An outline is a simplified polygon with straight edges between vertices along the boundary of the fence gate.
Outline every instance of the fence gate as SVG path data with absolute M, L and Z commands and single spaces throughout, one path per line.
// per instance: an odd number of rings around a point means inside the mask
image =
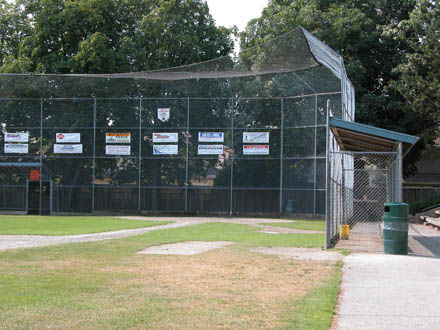
M 401 197 L 399 193 L 400 169 L 397 152 L 330 152 L 329 157 L 328 171 L 327 226 L 327 247 L 334 247 L 338 242 L 338 246 L 353 249 L 367 249 L 371 251 L 381 251 L 382 247 L 381 236 L 381 221 L 383 214 L 383 206 L 385 202 L 399 201 Z M 349 240 L 339 240 L 339 227 L 344 224 L 348 224 L 350 228 Z

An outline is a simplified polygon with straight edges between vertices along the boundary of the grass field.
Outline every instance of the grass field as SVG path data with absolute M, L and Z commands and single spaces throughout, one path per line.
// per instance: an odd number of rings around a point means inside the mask
M 0 323 L 2 329 L 40 329 L 44 328 L 107 329 L 280 329 L 329 329 L 336 301 L 341 266 L 323 262 L 300 261 L 253 253 L 248 248 L 257 246 L 310 247 L 324 245 L 324 234 L 290 234 L 274 235 L 255 232 L 257 227 L 224 223 L 206 223 L 187 227 L 156 231 L 146 234 L 117 240 L 61 245 L 52 247 L 12 250 L 0 253 Z M 194 256 L 160 255 L 142 255 L 135 253 L 151 245 L 191 240 L 218 241 L 224 240 L 235 242 L 233 245 Z
M 161 221 L 151 221 L 129 220 L 113 217 L 76 216 L 22 216 L 0 215 L 0 234 L 15 235 L 13 234 L 56 235 L 63 235 L 84 234 L 118 230 L 140 228 L 166 224 L 171 222 Z
M 294 229 L 307 230 L 321 231 L 325 231 L 325 220 L 292 220 L 291 224 L 287 222 L 273 223 L 260 223 L 260 225 L 273 226 L 281 227 L 285 227 Z

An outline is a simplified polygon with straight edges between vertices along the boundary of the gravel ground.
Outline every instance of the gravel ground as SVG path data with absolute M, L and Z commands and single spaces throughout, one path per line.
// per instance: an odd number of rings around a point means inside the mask
M 272 255 L 277 255 L 288 258 L 300 260 L 328 261 L 335 262 L 343 259 L 345 257 L 338 252 L 328 251 L 322 250 L 318 248 L 294 248 L 272 247 L 269 248 L 264 247 L 255 248 L 250 251 L 254 252 Z
M 173 255 L 195 255 L 204 252 L 220 248 L 234 243 L 221 241 L 213 242 L 193 241 L 189 241 L 185 242 L 170 244 L 164 244 L 157 246 L 152 246 L 148 248 L 138 252 L 138 254 L 150 254 Z

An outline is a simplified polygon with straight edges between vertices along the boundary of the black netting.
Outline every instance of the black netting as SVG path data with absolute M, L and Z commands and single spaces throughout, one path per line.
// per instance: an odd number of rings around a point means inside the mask
M 81 75 L 32 75 L 0 74 L 0 123 L 2 131 L 0 157 L 0 210 L 48 213 L 77 212 L 85 213 L 118 211 L 131 212 L 164 212 L 228 214 L 278 214 L 284 212 L 287 201 L 295 200 L 297 213 L 323 213 L 325 208 L 327 121 L 328 115 L 351 120 L 354 116 L 353 88 L 346 77 L 341 58 L 318 40 L 301 28 L 242 53 L 238 59 L 227 56 L 202 63 L 152 72 Z

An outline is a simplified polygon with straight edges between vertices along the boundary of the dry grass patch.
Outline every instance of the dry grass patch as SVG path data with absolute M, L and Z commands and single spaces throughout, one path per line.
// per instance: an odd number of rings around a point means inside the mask
M 101 271 L 110 274 L 129 272 L 136 275 L 130 281 L 118 279 L 111 284 L 113 295 L 122 292 L 128 293 L 135 299 L 127 299 L 124 304 L 126 308 L 131 309 L 153 299 L 164 305 L 165 312 L 151 327 L 157 329 L 254 328 L 272 328 L 280 326 L 280 317 L 287 311 L 283 310 L 289 301 L 301 298 L 312 288 L 328 279 L 334 268 L 329 264 L 325 263 L 285 260 L 275 257 L 269 257 L 234 249 L 223 249 L 195 256 L 157 256 L 153 255 L 138 257 L 129 264 L 102 268 Z

